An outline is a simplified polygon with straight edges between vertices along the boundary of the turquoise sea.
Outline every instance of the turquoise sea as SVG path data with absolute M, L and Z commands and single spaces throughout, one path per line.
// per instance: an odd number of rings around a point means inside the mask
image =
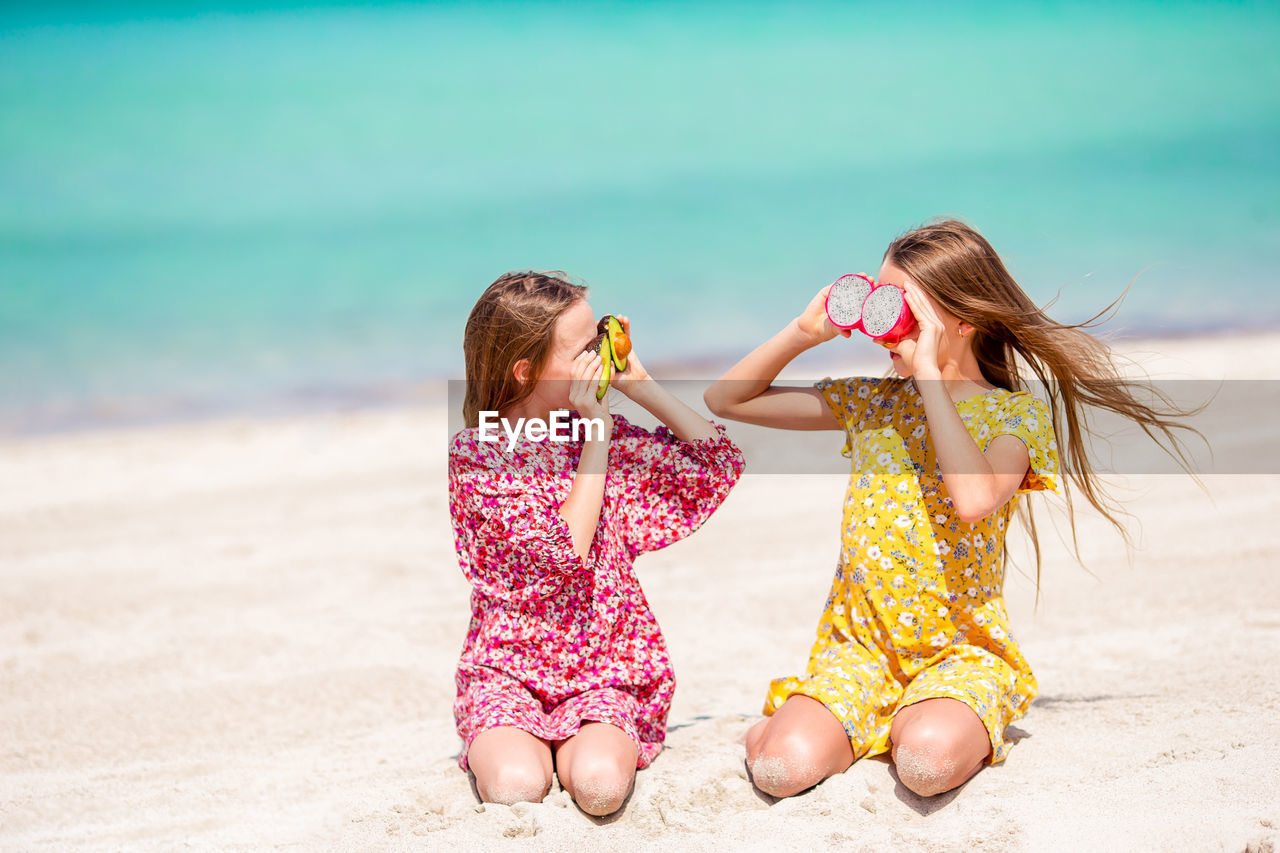
M 1031 295 L 1062 319 L 1085 319 L 1137 279 L 1112 330 L 1178 334 L 1280 325 L 1280 3 L 609 3 L 540 2 L 354 6 L 161 3 L 5 6 L 0 11 L 0 432 L 22 432 L 213 413 L 422 398 L 439 378 L 461 377 L 461 324 L 478 293 L 501 271 L 524 267 L 564 269 L 591 285 L 596 308 L 631 315 L 647 362 L 732 358 L 771 333 L 840 273 L 876 269 L 885 244 L 900 231 L 940 214 L 960 214 L 987 234 Z

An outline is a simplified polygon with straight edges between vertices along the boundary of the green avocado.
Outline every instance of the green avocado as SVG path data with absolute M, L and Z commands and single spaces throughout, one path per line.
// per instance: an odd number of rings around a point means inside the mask
M 597 400 L 602 400 L 608 390 L 613 368 L 613 356 L 608 334 L 601 336 L 598 351 L 603 364 L 603 372 L 596 393 Z

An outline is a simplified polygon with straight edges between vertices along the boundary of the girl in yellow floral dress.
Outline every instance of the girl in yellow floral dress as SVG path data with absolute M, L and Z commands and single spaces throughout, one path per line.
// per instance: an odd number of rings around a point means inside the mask
M 1037 693 L 1036 681 L 1011 632 L 1002 595 L 1005 535 L 1021 494 L 1073 484 L 1119 528 L 1085 453 L 1081 416 L 1084 406 L 1108 408 L 1159 434 L 1179 453 L 1170 414 L 1139 402 L 1119 380 L 1105 345 L 1078 326 L 1055 323 L 1029 300 L 983 236 L 960 221 L 946 220 L 908 232 L 888 246 L 877 280 L 902 287 L 916 324 L 906 337 L 884 339 L 896 377 L 825 379 L 809 389 L 771 385 L 780 370 L 801 352 L 849 331 L 833 327 L 825 311 L 827 288 L 816 295 L 801 316 L 737 364 L 706 393 L 706 403 L 720 417 L 785 429 L 842 429 L 852 470 L 843 510 L 841 555 L 805 673 L 772 681 L 761 720 L 746 735 L 747 762 L 757 787 L 774 796 L 793 795 L 845 769 L 859 757 L 890 752 L 902 783 L 924 797 L 959 786 L 988 762 L 1003 761 L 1008 751 L 1004 728 L 1024 713 Z M 1049 391 L 1048 404 L 1022 388 L 1019 365 L 1027 366 Z

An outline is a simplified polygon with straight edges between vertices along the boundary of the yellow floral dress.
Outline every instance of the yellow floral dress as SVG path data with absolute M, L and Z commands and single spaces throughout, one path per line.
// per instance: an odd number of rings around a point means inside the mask
M 899 708 L 930 698 L 949 697 L 964 702 L 979 716 L 991 737 L 991 763 L 1005 759 L 1009 746 L 1002 737 L 1006 725 L 1021 716 L 1037 694 L 1036 680 L 1011 635 L 1002 593 L 1004 537 L 1018 497 L 973 525 L 959 520 L 941 476 L 926 422 L 924 406 L 913 381 L 894 377 L 825 379 L 816 384 L 848 433 L 843 453 L 852 459 L 852 472 L 843 510 L 841 555 L 805 675 L 773 680 L 763 712 L 770 716 L 794 693 L 820 700 L 842 723 L 857 758 L 887 752 L 891 722 Z M 996 389 L 955 403 L 958 411 L 981 451 L 1002 433 L 1016 436 L 1029 448 L 1030 468 L 1018 492 L 1056 488 L 1059 458 L 1050 415 L 1046 405 L 1029 393 Z

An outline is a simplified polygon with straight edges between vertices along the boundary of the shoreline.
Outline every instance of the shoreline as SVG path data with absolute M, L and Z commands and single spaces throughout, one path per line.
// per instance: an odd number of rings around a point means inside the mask
M 350 414 L 444 409 L 449 405 L 448 384 L 462 379 L 434 375 L 407 382 L 335 387 L 331 389 L 308 387 L 273 396 L 250 394 L 234 399 L 194 401 L 178 397 L 133 397 L 113 401 L 85 400 L 68 412 L 23 417 L 0 413 L 0 443 L 51 436 L 170 427 L 251 419 L 269 422 Z M 1170 370 L 1170 361 L 1182 362 L 1177 369 L 1203 375 L 1185 378 L 1225 378 L 1218 370 L 1239 369 L 1239 355 L 1224 356 L 1218 345 L 1226 344 L 1237 352 L 1261 349 L 1280 358 L 1280 330 L 1226 329 L 1203 333 L 1103 337 L 1120 354 L 1139 352 L 1154 358 L 1154 362 Z M 825 376 L 880 375 L 889 365 L 869 342 L 856 341 L 852 357 L 841 361 L 837 348 L 829 345 L 804 354 L 784 369 L 778 378 L 793 381 L 815 381 Z M 649 370 L 661 380 L 708 381 L 719 376 L 746 353 L 704 355 L 678 361 L 657 361 Z M 1208 359 L 1203 365 L 1189 363 L 1191 356 Z M 1171 348 L 1184 355 L 1172 357 L 1163 351 Z M 1251 375 L 1231 378 L 1271 378 Z

